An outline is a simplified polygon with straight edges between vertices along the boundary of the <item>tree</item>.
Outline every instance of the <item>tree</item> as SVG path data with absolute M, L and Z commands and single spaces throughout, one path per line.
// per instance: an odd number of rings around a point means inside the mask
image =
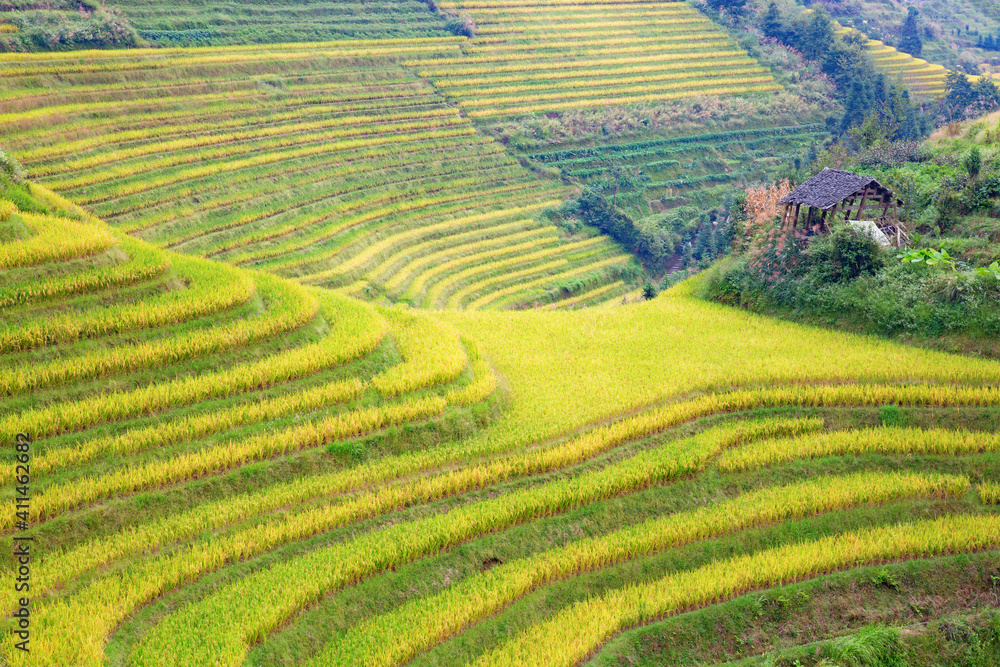
M 709 6 L 717 11 L 724 10 L 733 15 L 741 15 L 745 12 L 747 0 L 707 0 Z
M 975 180 L 981 171 L 982 165 L 982 157 L 981 152 L 978 146 L 974 146 L 966 156 L 964 160 L 964 165 L 971 179 Z
M 835 40 L 835 34 L 833 26 L 833 21 L 830 15 L 822 6 L 813 11 L 804 35 L 804 43 L 800 45 L 800 50 L 808 57 L 812 59 L 822 59 L 833 47 Z
M 766 10 L 761 16 L 760 22 L 762 31 L 765 36 L 784 41 L 785 31 L 782 16 L 775 2 L 771 2 L 768 6 Z
M 951 121 L 964 117 L 966 110 L 975 102 L 976 94 L 968 79 L 964 74 L 952 71 L 948 73 L 946 79 L 946 96 L 944 101 L 945 113 Z
M 917 22 L 919 11 L 911 5 L 908 9 L 908 13 L 901 30 L 901 39 L 897 50 L 910 54 L 915 57 L 920 56 L 922 49 L 922 43 Z

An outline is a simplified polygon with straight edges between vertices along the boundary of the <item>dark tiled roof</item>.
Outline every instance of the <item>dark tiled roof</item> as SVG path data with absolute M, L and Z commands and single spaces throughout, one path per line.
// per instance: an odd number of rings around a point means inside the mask
M 873 183 L 881 189 L 882 187 L 875 179 L 840 170 L 825 168 L 824 170 L 798 187 L 780 201 L 779 204 L 798 204 L 823 209 L 827 209 L 857 193 Z

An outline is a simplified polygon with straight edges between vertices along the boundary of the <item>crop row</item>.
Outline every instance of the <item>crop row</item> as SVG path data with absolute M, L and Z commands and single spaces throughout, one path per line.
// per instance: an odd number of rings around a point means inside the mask
M 470 283 L 474 286 L 479 286 L 484 277 L 502 274 L 499 278 L 515 278 L 518 274 L 512 274 L 508 270 L 523 264 L 529 264 L 538 260 L 551 260 L 557 258 L 562 262 L 567 262 L 562 256 L 575 250 L 598 247 L 607 241 L 602 237 L 594 237 L 571 243 L 547 247 L 528 254 L 518 255 L 486 262 L 483 257 L 475 258 L 475 264 L 463 270 L 450 273 L 442 280 L 437 281 L 428 291 L 426 297 L 427 302 L 432 305 L 437 304 L 441 297 L 456 287 Z M 449 299 L 449 307 L 457 306 L 460 298 L 464 298 L 473 289 L 462 289 Z M 453 268 L 466 263 L 465 259 L 461 258 L 448 268 Z M 416 296 L 415 288 L 411 287 L 409 294 Z
M 145 57 L 101 63 L 91 60 L 80 63 L 54 63 L 50 65 L 32 65 L 20 67 L 2 66 L 4 60 L 0 60 L 0 75 L 7 77 L 23 77 L 45 75 L 49 76 L 85 73 L 112 72 L 116 73 L 146 70 L 161 70 L 178 66 L 193 67 L 215 64 L 259 63 L 263 58 L 258 54 L 227 53 L 222 55 L 195 56 L 180 58 L 159 58 Z M 345 48 L 326 48 L 320 47 L 291 52 L 277 52 L 268 55 L 267 60 L 271 62 L 283 62 L 309 60 L 319 57 L 349 59 L 387 57 L 397 57 L 418 54 L 443 54 L 457 51 L 457 45 L 449 49 L 442 49 L 436 45 L 421 46 L 391 46 L 379 48 L 369 47 L 355 49 Z M 158 50 L 153 54 L 160 55 Z
M 841 569 L 899 559 L 974 551 L 1000 545 L 1000 516 L 959 515 L 887 527 L 873 528 L 774 548 L 748 555 L 718 561 L 694 570 L 670 575 L 648 584 L 628 586 L 576 604 L 523 632 L 506 644 L 485 654 L 474 664 L 478 667 L 501 664 L 513 667 L 575 665 L 617 632 L 652 621 L 663 616 L 735 596 L 761 587 L 772 586 Z
M 927 430 L 888 427 L 875 429 L 863 429 L 831 433 L 799 440 L 774 440 L 758 443 L 753 446 L 727 453 L 719 461 L 720 469 L 727 472 L 754 469 L 797 458 L 814 458 L 844 454 L 901 453 L 950 454 L 1000 451 L 1000 436 L 988 433 L 931 429 Z
M 315 144 L 294 149 L 260 154 L 249 157 L 224 161 L 219 163 L 194 167 L 161 176 L 113 186 L 98 194 L 77 197 L 82 203 L 89 204 L 138 193 L 145 192 L 165 186 L 207 176 L 219 176 L 255 166 L 269 165 L 295 158 L 331 153 L 330 146 L 323 144 Z M 468 136 L 476 134 L 472 127 L 461 127 L 454 129 L 410 134 L 405 136 L 405 141 L 434 140 L 438 141 L 451 137 Z M 400 143 L 400 137 L 391 136 L 383 139 L 357 140 L 339 143 L 338 150 L 349 150 L 353 148 L 367 149 L 375 153 L 374 147 Z
M 554 305 L 554 307 L 563 308 L 570 308 L 596 300 L 607 300 L 608 296 L 626 286 L 623 281 L 616 281 L 575 295 L 568 299 L 563 300 Z
M 146 133 L 158 128 L 165 128 L 165 137 L 184 133 L 183 127 L 191 126 L 193 131 L 211 130 L 211 119 L 218 119 L 221 123 L 220 129 L 229 129 L 271 122 L 300 121 L 306 118 L 335 114 L 386 113 L 403 108 L 435 107 L 441 103 L 425 85 L 418 88 L 394 89 L 378 98 L 343 101 L 333 103 L 316 100 L 277 100 L 259 99 L 255 101 L 235 102 L 227 98 L 214 102 L 197 97 L 177 110 L 177 100 L 165 110 L 150 108 L 135 110 L 117 107 L 108 110 L 108 114 L 101 117 L 80 116 L 78 112 L 39 118 L 40 127 L 25 129 L 23 119 L 12 127 L 18 131 L 7 135 L 5 140 L 13 147 L 30 149 L 42 146 L 53 149 L 59 145 L 52 135 L 56 132 L 70 140 L 83 141 L 95 138 L 121 135 L 127 139 L 127 132 L 142 132 L 138 139 L 147 138 Z
M 255 141 L 249 144 L 236 143 L 228 144 L 230 140 L 227 136 L 201 138 L 193 145 L 212 146 L 198 151 L 169 154 L 173 148 L 168 146 L 154 152 L 167 154 L 154 160 L 143 160 L 68 178 L 50 181 L 48 186 L 60 190 L 73 189 L 126 178 L 170 167 L 216 159 L 306 145 L 322 142 L 327 152 L 345 151 L 350 149 L 409 141 L 411 137 L 430 137 L 428 130 L 447 136 L 448 130 L 466 126 L 468 121 L 453 114 L 441 118 L 340 128 L 311 133 L 285 135 L 281 132 L 273 132 L 284 136 L 264 141 Z M 90 167 L 117 161 L 123 157 L 112 152 L 59 166 L 58 174 L 63 175 L 83 166 Z M 284 126 L 262 129 L 261 136 L 271 136 L 273 130 L 283 130 Z
M 391 107 L 379 109 L 368 115 L 340 114 L 340 107 L 332 105 L 269 112 L 265 109 L 257 116 L 228 116 L 215 112 L 210 104 L 200 108 L 212 114 L 214 120 L 195 122 L 189 113 L 182 124 L 167 124 L 161 121 L 154 125 L 128 130 L 122 128 L 97 126 L 90 128 L 96 131 L 105 130 L 99 135 L 17 151 L 20 159 L 29 165 L 70 155 L 79 155 L 91 150 L 107 148 L 109 136 L 115 145 L 146 140 L 163 140 L 172 135 L 194 135 L 201 132 L 219 132 L 225 130 L 262 126 L 266 127 L 286 121 L 301 123 L 305 117 L 325 116 L 324 121 L 331 127 L 338 125 L 349 126 L 370 122 L 403 121 L 453 112 L 438 106 L 419 107 L 396 111 Z M 168 121 L 172 118 L 153 118 L 136 118 L 137 125 L 151 120 Z
M 35 234 L 26 239 L 0 244 L 0 269 L 33 266 L 54 261 L 65 260 L 96 254 L 107 250 L 114 242 L 114 238 L 110 231 L 105 227 L 69 219 L 31 213 L 20 212 L 12 203 L 7 203 L 6 208 L 7 218 L 16 214 Z
M 547 281 L 551 279 L 548 273 L 556 269 L 568 268 L 572 261 L 602 253 L 613 248 L 603 237 L 594 237 L 590 243 L 583 241 L 560 246 L 530 254 L 531 259 L 553 259 L 545 263 L 497 274 L 504 267 L 516 267 L 524 263 L 515 258 L 488 263 L 483 266 L 491 274 L 484 277 L 485 271 L 475 274 L 472 281 L 449 295 L 447 302 L 448 308 L 464 307 L 470 309 L 475 309 L 496 298 L 538 285 L 540 281 Z M 438 284 L 429 292 L 428 297 L 432 305 L 438 301 L 442 292 L 453 286 L 455 282 L 449 279 Z M 601 268 L 607 264 L 609 260 L 583 264 L 588 268 Z M 547 274 L 526 283 L 521 280 L 538 274 Z M 471 295 L 482 294 L 479 298 L 469 303 L 464 303 Z M 497 291 L 496 286 L 507 284 L 511 281 L 520 281 Z M 580 257 L 566 254 L 579 250 L 585 251 Z M 619 255 L 609 261 L 620 261 L 625 256 Z M 466 277 L 465 271 L 457 274 Z
M 326 237 L 334 236 L 339 232 L 396 213 L 417 210 L 428 206 L 471 197 L 472 193 L 490 185 L 507 183 L 504 187 L 519 189 L 538 184 L 510 182 L 524 175 L 520 167 L 510 164 L 506 156 L 487 154 L 480 165 L 470 158 L 469 164 L 479 166 L 473 177 L 460 165 L 449 161 L 437 169 L 441 177 L 434 173 L 420 176 L 414 183 L 408 184 L 403 177 L 389 183 L 389 187 L 373 193 L 365 193 L 356 200 L 347 199 L 294 218 L 277 226 L 263 228 L 213 248 L 210 255 L 290 235 L 324 223 L 329 223 L 320 229 L 309 232 Z M 295 245 L 301 242 L 291 237 L 279 245 L 263 251 L 255 250 L 239 252 L 230 256 L 228 261 L 249 261 L 273 257 L 290 250 L 299 250 L 309 244 Z M 307 263 L 308 259 L 299 256 L 294 262 Z M 465 176 L 462 178 L 448 178 L 449 174 Z
M 367 222 L 377 221 L 389 215 L 420 210 L 437 204 L 474 199 L 478 201 L 486 200 L 501 195 L 539 187 L 539 182 L 535 180 L 510 183 L 500 180 L 500 185 L 489 187 L 492 183 L 476 176 L 465 179 L 452 181 L 439 187 L 443 193 L 436 196 L 413 197 L 409 198 L 399 195 L 405 200 L 335 221 L 310 230 L 306 233 L 265 248 L 227 257 L 227 261 L 238 262 L 248 262 L 272 259 L 285 254 L 296 252 L 330 239 L 338 234 Z M 300 230 L 303 226 L 298 224 L 292 228 L 281 228 L 243 237 L 246 241 L 244 245 L 283 236 Z M 301 262 L 309 257 L 295 256 L 290 262 Z M 313 255 L 323 252 L 323 247 L 310 249 Z M 460 188 L 463 185 L 473 186 L 473 189 Z
M 781 89 L 777 83 L 755 85 L 751 84 L 720 86 L 692 89 L 688 92 L 666 92 L 655 94 L 622 94 L 617 97 L 606 97 L 590 98 L 564 102 L 548 102 L 543 105 L 487 108 L 470 111 L 466 115 L 473 118 L 483 118 L 506 115 L 511 116 L 529 114 L 539 110 L 565 110 L 667 101 L 686 97 L 693 93 L 701 95 L 722 95 L 773 92 Z
M 357 246 L 365 248 L 366 263 L 373 264 L 373 260 L 368 257 L 368 248 L 380 246 L 379 256 L 373 259 L 379 263 L 365 273 L 366 277 L 392 288 L 397 287 L 408 279 L 416 267 L 424 265 L 426 257 L 445 258 L 449 256 L 449 249 L 472 243 L 504 243 L 503 238 L 538 226 L 531 220 L 519 216 L 553 205 L 553 201 L 537 201 L 543 197 L 551 197 L 559 191 L 546 188 L 543 192 L 524 190 L 499 200 L 495 199 L 479 201 L 479 208 L 488 208 L 483 212 L 456 218 L 446 218 L 450 214 L 468 212 L 468 206 L 434 206 L 423 209 L 414 215 L 404 215 L 384 221 L 392 224 L 382 225 L 372 234 L 380 234 L 383 228 L 388 234 L 383 240 L 367 246 L 370 235 L 358 234 L 334 252 L 346 254 Z M 302 282 L 317 283 L 337 278 L 339 283 L 349 276 L 341 271 L 341 266 L 352 260 L 348 260 L 329 269 L 322 269 L 301 278 Z M 408 245 L 393 242 L 404 235 L 408 241 L 421 241 Z M 518 219 L 511 222 L 502 222 L 513 217 Z M 394 233 L 397 228 L 407 230 Z M 395 253 L 385 255 L 398 247 Z M 444 222 L 433 222 L 443 218 Z
M 478 309 L 501 302 L 521 293 L 530 290 L 552 284 L 552 283 L 590 273 L 597 273 L 614 266 L 622 267 L 631 257 L 627 255 L 619 254 L 608 258 L 583 265 L 551 275 L 544 276 L 517 285 L 513 285 L 485 294 L 464 306 L 469 309 Z
M 251 437 L 238 442 L 212 446 L 178 455 L 174 458 L 124 466 L 102 475 L 81 478 L 68 482 L 53 484 L 34 496 L 29 516 L 32 521 L 48 519 L 68 510 L 100 500 L 183 481 L 196 477 L 311 447 L 316 447 L 336 441 L 355 437 L 391 426 L 432 417 L 440 413 L 446 406 L 445 400 L 437 396 L 368 408 L 362 408 L 330 416 L 313 423 L 305 424 L 273 433 Z M 14 524 L 12 519 L 0 521 L 0 529 L 8 529 Z
M 344 118 L 336 118 L 280 125 L 270 124 L 260 128 L 222 134 L 210 134 L 143 144 L 126 148 L 103 152 L 87 157 L 53 164 L 33 166 L 31 172 L 36 176 L 67 173 L 154 154 L 161 155 L 172 152 L 207 146 L 261 139 L 266 137 L 289 136 L 285 141 L 255 142 L 251 145 L 254 151 L 314 141 L 327 141 L 338 138 L 370 135 L 374 133 L 406 132 L 415 129 L 432 128 L 462 123 L 451 109 L 429 109 L 418 114 L 407 114 L 411 117 L 392 120 L 375 117 L 352 117 L 350 122 L 342 122 Z M 226 156 L 232 153 L 218 149 L 214 152 L 200 152 L 196 154 L 199 160 L 219 156 Z M 172 166 L 179 163 L 172 161 L 155 161 L 154 167 Z M 314 130 L 326 130 L 320 134 L 310 133 Z M 294 138 L 295 142 L 289 143 Z
M 452 246 L 457 246 L 467 239 L 475 241 L 469 248 L 479 247 L 474 244 L 487 244 L 506 231 L 533 222 L 529 220 L 520 220 L 502 225 L 483 227 L 483 223 L 491 223 L 499 219 L 526 214 L 553 204 L 545 203 L 481 213 L 431 225 L 426 225 L 389 235 L 373 243 L 328 271 L 310 275 L 309 282 L 316 282 L 346 275 L 384 257 L 392 251 L 401 248 L 395 255 L 389 255 L 390 259 L 401 253 L 418 258 L 423 250 L 445 242 Z M 412 243 L 422 238 L 434 239 L 421 243 Z M 464 233 L 460 231 L 474 225 L 473 229 Z M 484 234 L 489 234 L 490 238 L 481 238 Z
M 321 341 L 258 361 L 245 363 L 223 370 L 145 387 L 36 408 L 0 419 L 0 433 L 14 433 L 27 430 L 38 438 L 89 427 L 102 422 L 132 418 L 157 412 L 166 409 L 262 388 L 298 377 L 366 355 L 382 340 L 388 326 L 382 318 L 352 302 L 339 299 L 333 307 L 338 319 L 330 323 L 331 333 Z M 311 300 L 313 292 L 306 296 Z
M 459 105 L 463 107 L 486 107 L 494 105 L 519 104 L 530 102 L 545 102 L 553 100 L 565 100 L 581 97 L 589 97 L 595 94 L 606 95 L 620 94 L 625 95 L 638 95 L 658 91 L 668 94 L 678 90 L 695 89 L 710 89 L 714 86 L 739 85 L 750 86 L 769 83 L 774 80 L 770 75 L 758 76 L 733 76 L 725 73 L 717 78 L 698 78 L 667 83 L 663 85 L 649 84 L 612 86 L 580 87 L 574 90 L 515 95 L 499 95 L 487 97 L 474 97 L 462 100 Z
M 509 64 L 498 64 L 487 61 L 471 66 L 465 64 L 466 59 L 456 60 L 454 65 L 448 62 L 426 62 L 423 66 L 436 68 L 418 70 L 419 76 L 436 79 L 435 86 L 440 81 L 445 82 L 449 77 L 494 76 L 502 74 L 536 72 L 551 72 L 554 77 L 561 71 L 571 73 L 577 69 L 601 69 L 605 72 L 619 68 L 625 69 L 636 65 L 669 67 L 675 63 L 679 65 L 693 65 L 703 60 L 710 62 L 714 59 L 719 59 L 723 62 L 734 61 L 739 63 L 752 62 L 744 52 L 736 49 L 711 54 L 695 53 L 689 59 L 674 53 L 648 53 L 644 55 L 623 57 L 616 53 L 604 58 L 577 58 L 556 64 L 548 61 L 531 62 L 527 59 Z M 409 62 L 409 67 L 422 67 L 420 62 Z
M 144 192 L 138 196 L 126 195 L 95 208 L 103 214 L 114 218 L 133 212 L 171 204 L 166 211 L 152 213 L 117 226 L 124 231 L 138 231 L 173 220 L 173 210 L 181 218 L 257 198 L 282 192 L 284 186 L 269 181 L 261 182 L 261 177 L 274 169 L 270 164 L 245 166 L 227 174 L 225 181 L 231 189 L 220 188 L 219 180 L 209 176 L 195 176 L 190 180 L 182 180 L 162 188 L 155 194 Z M 303 156 L 292 156 L 281 163 L 282 172 L 287 176 L 297 173 L 290 181 L 289 186 L 317 184 L 336 179 L 348 179 L 354 171 L 360 176 L 383 169 L 399 168 L 422 161 L 426 164 L 426 152 L 448 155 L 464 150 L 483 156 L 488 154 L 502 152 L 502 148 L 493 142 L 470 135 L 441 140 L 431 140 L 330 154 L 314 153 Z M 198 205 L 181 206 L 185 201 L 190 202 L 197 194 Z
M 250 278 L 227 267 L 220 267 L 190 258 L 175 258 L 173 269 L 186 284 L 186 289 L 165 292 L 135 304 L 114 305 L 90 309 L 83 313 L 36 318 L 24 325 L 0 327 L 0 351 L 24 350 L 51 344 L 145 328 L 167 325 L 225 310 L 246 302 L 253 296 L 254 284 Z
M 456 249 L 450 248 L 425 258 L 424 270 L 414 277 L 407 290 L 406 297 L 411 299 L 422 293 L 428 284 L 443 277 L 447 278 L 457 269 L 464 266 L 471 267 L 459 272 L 463 275 L 472 275 L 481 270 L 488 270 L 485 263 L 498 258 L 509 257 L 505 261 L 516 262 L 520 259 L 528 260 L 528 258 L 547 251 L 558 252 L 560 238 L 555 227 L 550 226 L 531 230 L 499 239 L 499 246 L 496 239 L 461 246 Z M 438 263 L 438 259 L 455 254 L 456 251 L 466 253 L 452 259 Z M 528 255 L 519 254 L 531 250 L 537 251 Z
M 304 556 L 252 574 L 167 617 L 147 635 L 133 657 L 138 665 L 242 664 L 249 644 L 265 636 L 297 609 L 338 588 L 484 534 L 639 489 L 701 468 L 713 451 L 754 434 L 753 426 L 707 435 L 694 445 L 688 441 L 676 441 L 571 479 L 559 480 L 466 505 L 428 518 L 391 526 L 330 547 L 320 548 Z M 768 422 L 763 430 L 772 430 L 776 425 Z M 279 581 L 285 595 L 278 594 Z
M 507 85 L 490 87 L 479 86 L 456 88 L 448 91 L 456 95 L 467 94 L 485 98 L 537 91 L 555 91 L 578 90 L 597 87 L 606 88 L 605 82 L 609 79 L 618 87 L 608 91 L 629 89 L 652 90 L 655 83 L 667 84 L 666 90 L 681 85 L 680 82 L 692 80 L 702 82 L 706 85 L 719 78 L 729 80 L 735 77 L 746 77 L 751 80 L 769 80 L 759 77 L 767 71 L 758 65 L 746 67 L 711 68 L 707 71 L 689 70 L 642 76 L 623 76 L 606 72 L 602 77 L 589 77 L 582 81 L 562 81 L 552 82 L 542 79 L 533 80 L 514 85 Z
M 460 37 L 447 36 L 431 38 L 420 37 L 414 38 L 390 38 L 343 40 L 290 43 L 286 42 L 262 44 L 165 48 L 158 48 L 145 56 L 154 58 L 172 56 L 188 59 L 194 57 L 209 55 L 224 55 L 234 53 L 248 53 L 260 59 L 266 54 L 302 50 L 313 50 L 322 51 L 328 48 L 406 46 L 428 46 L 457 45 L 465 40 Z M 83 62 L 97 60 L 128 60 L 137 57 L 135 51 L 125 50 L 94 49 L 68 52 L 4 53 L 0 55 L 0 63 L 13 62 L 30 62 L 68 60 L 75 62 Z
M 434 268 L 435 264 L 442 261 L 446 262 L 457 253 L 466 254 L 480 251 L 504 244 L 521 241 L 533 234 L 545 234 L 554 230 L 540 227 L 532 219 L 522 218 L 512 222 L 476 229 L 426 241 L 412 246 L 413 252 L 403 249 L 387 258 L 368 275 L 385 277 L 384 285 L 387 290 L 394 291 L 409 281 Z M 530 207 L 520 207 L 524 213 L 532 212 Z M 504 214 L 512 209 L 500 209 L 496 214 Z M 551 203 L 547 202 L 537 206 L 544 207 Z
M 371 385 L 387 397 L 396 396 L 435 385 L 448 383 L 455 379 L 467 365 L 468 358 L 455 329 L 443 321 L 420 315 L 406 315 L 391 313 L 397 324 L 393 331 L 393 338 L 403 359 L 403 363 L 386 370 L 372 379 Z
M 181 361 L 236 348 L 292 330 L 303 325 L 315 316 L 318 302 L 303 289 L 261 273 L 254 282 L 254 294 L 265 303 L 266 311 L 260 315 L 226 324 L 179 334 L 157 340 L 95 351 L 11 369 L 0 379 L 0 394 L 16 394 L 69 381 L 105 377 L 117 372 L 132 371 Z
M 729 142 L 733 141 L 744 142 L 750 140 L 782 137 L 820 130 L 822 125 L 816 124 L 799 125 L 756 129 L 736 130 L 622 144 L 610 144 L 597 147 L 577 148 L 531 154 L 529 158 L 534 161 L 563 163 L 574 158 L 603 158 L 604 153 L 614 153 L 620 160 L 650 154 L 643 151 L 665 147 L 683 147 L 687 145 L 696 144 L 687 150 L 699 150 L 699 144 L 715 145 L 721 142 Z
M 508 606 L 544 585 L 668 549 L 765 524 L 860 506 L 922 497 L 961 496 L 970 485 L 967 477 L 931 476 L 906 473 L 864 473 L 842 477 L 830 477 L 757 491 L 693 511 L 664 516 L 609 533 L 494 567 L 483 573 L 473 575 L 438 594 L 414 600 L 382 616 L 378 616 L 351 628 L 348 633 L 305 664 L 311 667 L 357 666 L 386 667 L 402 664 L 419 653 Z
M 507 158 L 491 150 L 472 152 L 469 147 L 457 144 L 440 148 L 435 155 L 442 163 L 427 164 L 428 148 L 420 143 L 413 146 L 394 146 L 385 153 L 398 153 L 396 159 L 366 160 L 360 164 L 351 163 L 322 171 L 314 176 L 322 178 L 314 188 L 297 188 L 296 196 L 279 203 L 268 202 L 258 207 L 236 211 L 224 216 L 206 216 L 195 224 L 173 227 L 154 237 L 159 244 L 174 245 L 212 233 L 249 225 L 331 199 L 338 199 L 333 205 L 298 215 L 299 220 L 318 220 L 317 216 L 326 213 L 342 213 L 381 203 L 396 201 L 404 196 L 401 191 L 410 182 L 431 181 L 425 188 L 436 189 L 440 187 L 439 180 L 468 173 L 468 167 L 477 167 L 484 172 L 511 164 Z M 207 252 L 217 252 L 238 247 L 237 241 L 222 241 L 208 246 Z M 460 163 L 457 157 L 463 148 L 468 160 Z M 294 230 L 294 222 L 286 222 L 284 228 Z M 407 192 L 414 193 L 415 183 Z M 493 145 L 485 145 L 483 149 L 492 149 Z M 329 182 L 335 179 L 339 180 L 336 184 Z
M 169 263 L 163 254 L 147 245 L 128 238 L 118 240 L 118 246 L 129 256 L 126 262 L 109 266 L 99 266 L 65 276 L 47 277 L 7 284 L 0 288 L 0 309 L 29 304 L 39 300 L 75 295 L 94 290 L 103 290 L 143 282 L 161 274 L 167 269 Z M 5 203 L 0 200 L 0 207 Z
M 661 73 L 682 71 L 694 73 L 705 70 L 715 70 L 719 68 L 745 67 L 755 65 L 754 61 L 748 57 L 743 56 L 734 58 L 698 59 L 676 61 L 672 59 L 667 63 L 642 64 L 626 66 L 598 67 L 571 67 L 555 70 L 549 66 L 545 68 L 520 69 L 510 68 L 512 73 L 502 74 L 489 74 L 477 71 L 465 77 L 453 72 L 447 73 L 435 82 L 436 87 L 442 90 L 461 87 L 520 82 L 525 81 L 538 81 L 542 77 L 547 81 L 552 80 L 579 79 L 598 77 L 634 75 L 648 73 Z M 540 69 L 543 73 L 540 77 L 537 73 Z
M 525 182 L 521 187 L 512 189 L 501 187 L 494 190 L 510 190 L 504 197 L 505 192 L 471 194 L 448 198 L 440 203 L 428 202 L 411 210 L 401 210 L 384 217 L 374 218 L 351 227 L 331 244 L 325 244 L 290 257 L 291 261 L 310 265 L 294 271 L 303 274 L 298 279 L 303 282 L 311 281 L 313 269 L 318 276 L 326 273 L 325 266 L 339 253 L 355 244 L 363 244 L 370 235 L 402 226 L 409 228 L 419 225 L 433 226 L 436 222 L 453 215 L 466 213 L 470 210 L 468 201 L 475 198 L 478 206 L 487 209 L 486 214 L 496 212 L 503 206 L 520 206 L 538 201 L 554 194 L 552 187 L 547 183 L 541 181 Z M 368 284 L 365 280 L 359 280 L 344 294 L 359 290 Z M 389 259 L 396 262 L 407 257 L 403 250 Z M 392 272 L 391 268 L 386 267 L 386 271 Z
M 204 106 L 215 104 L 220 111 L 248 111 L 252 106 L 260 107 L 260 91 L 249 90 L 208 94 L 141 99 L 109 102 L 71 102 L 64 104 L 40 107 L 18 112 L 0 114 L 0 122 L 9 123 L 8 127 L 24 129 L 23 125 L 31 121 L 49 122 L 53 117 L 60 119 L 77 115 L 103 112 L 109 115 L 131 115 L 156 112 L 162 109 L 175 114 L 178 106 L 196 104 Z M 308 105 L 312 103 L 327 104 L 334 102 L 374 102 L 387 98 L 420 94 L 427 86 L 418 80 L 392 85 L 380 85 L 376 83 L 353 86 L 342 86 L 334 92 L 327 86 L 302 86 L 297 90 L 292 90 L 288 96 L 280 100 L 280 105 L 287 107 Z M 108 121 L 94 119 L 99 123 Z

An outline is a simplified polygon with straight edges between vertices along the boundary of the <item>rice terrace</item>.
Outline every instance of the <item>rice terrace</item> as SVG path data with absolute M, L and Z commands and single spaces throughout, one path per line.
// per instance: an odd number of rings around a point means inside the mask
M 5 473 L 0 484 L 0 603 L 3 613 L 0 665 L 20 666 L 451 666 L 1000 667 L 1000 87 L 1000 5 L 986 0 L 343 0 L 49 0 L 0 0 L 0 435 Z

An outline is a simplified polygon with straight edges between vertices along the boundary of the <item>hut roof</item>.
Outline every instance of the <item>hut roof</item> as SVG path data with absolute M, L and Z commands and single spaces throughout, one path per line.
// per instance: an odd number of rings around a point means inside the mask
M 833 169 L 824 168 L 822 172 L 805 182 L 779 201 L 779 204 L 789 204 L 803 205 L 823 209 L 828 209 L 850 197 L 857 194 L 873 183 L 880 189 L 888 193 L 886 189 L 873 178 L 860 176 L 851 172 Z

